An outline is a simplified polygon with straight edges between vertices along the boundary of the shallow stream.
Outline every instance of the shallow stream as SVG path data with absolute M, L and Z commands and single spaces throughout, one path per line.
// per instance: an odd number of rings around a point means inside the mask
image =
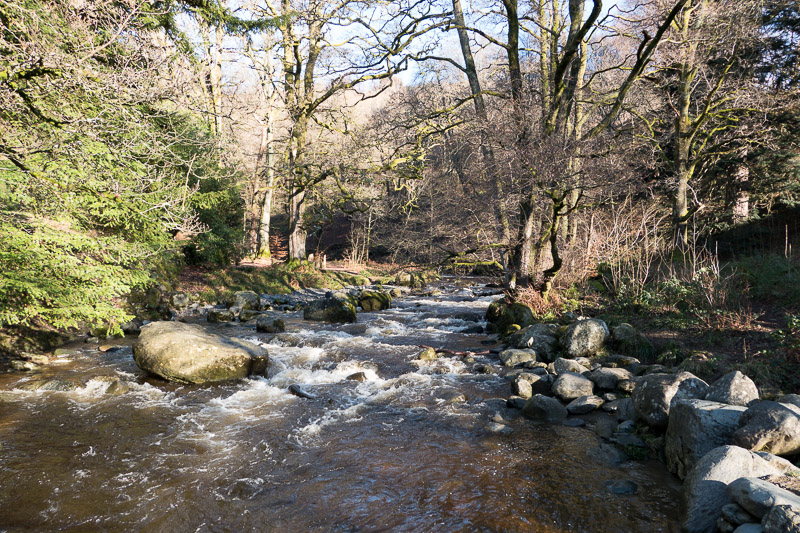
M 264 344 L 272 360 L 268 377 L 212 386 L 179 386 L 147 376 L 134 364 L 128 338 L 112 351 L 100 352 L 95 345 L 75 345 L 76 353 L 59 357 L 38 374 L 0 374 L 0 531 L 297 531 L 542 531 L 629 532 L 677 531 L 677 483 L 659 463 L 629 461 L 615 467 L 589 458 L 586 451 L 599 445 L 589 417 L 587 429 L 537 424 L 504 407 L 511 383 L 501 375 L 477 373 L 476 366 L 498 362 L 493 356 L 475 356 L 475 362 L 445 356 L 430 362 L 414 361 L 422 344 L 451 350 L 481 352 L 497 346 L 484 334 L 458 333 L 479 323 L 493 296 L 480 296 L 482 288 L 442 284 L 442 295 L 395 298 L 391 310 L 359 314 L 358 324 L 335 325 L 302 321 L 302 312 L 286 313 L 287 333 L 266 335 L 245 324 L 214 326 L 216 331 Z M 47 378 L 70 379 L 81 386 L 69 391 L 24 390 L 26 383 Z M 611 480 L 631 480 L 639 486 L 636 495 L 615 495 L 605 487 Z M 290 384 L 299 384 L 316 398 L 300 398 L 287 391 Z M 106 393 L 111 378 L 122 380 L 115 394 Z M 362 371 L 363 382 L 347 378 Z

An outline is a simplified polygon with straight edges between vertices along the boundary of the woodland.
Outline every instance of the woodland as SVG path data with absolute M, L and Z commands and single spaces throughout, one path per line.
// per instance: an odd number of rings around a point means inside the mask
M 800 6 L 791 0 L 430 0 L 0 0 L 0 327 L 107 328 L 113 332 L 132 317 L 125 299 L 176 279 L 183 268 L 198 266 L 213 271 L 257 260 L 313 270 L 321 256 L 351 265 L 424 265 L 444 273 L 491 275 L 510 293 L 539 310 L 563 309 L 592 290 L 619 308 L 638 313 L 658 307 L 691 312 L 696 320 L 739 321 L 760 301 L 782 306 L 791 329 L 800 297 L 797 254 L 792 245 L 800 233 Z

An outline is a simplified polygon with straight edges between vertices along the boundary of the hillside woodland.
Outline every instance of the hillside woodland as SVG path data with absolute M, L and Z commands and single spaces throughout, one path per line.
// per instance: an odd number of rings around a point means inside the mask
M 766 341 L 778 363 L 799 361 L 800 293 L 797 247 L 800 223 L 800 7 L 791 0 L 646 0 L 611 3 L 577 0 L 344 0 L 336 3 L 313 0 L 0 0 L 0 326 L 7 334 L 42 328 L 115 333 L 136 314 L 136 303 L 176 288 L 181 272 L 205 272 L 216 283 L 243 262 L 276 263 L 271 272 L 315 271 L 311 255 L 393 273 L 403 265 L 425 265 L 442 273 L 487 275 L 542 316 L 572 311 L 605 313 L 621 321 L 648 317 L 655 336 L 667 330 L 684 333 L 664 336 L 663 357 L 692 360 L 692 338 L 700 327 L 706 344 L 718 343 L 764 379 L 785 388 L 793 385 L 755 357 Z M 731 332 L 740 332 L 734 348 L 723 344 Z

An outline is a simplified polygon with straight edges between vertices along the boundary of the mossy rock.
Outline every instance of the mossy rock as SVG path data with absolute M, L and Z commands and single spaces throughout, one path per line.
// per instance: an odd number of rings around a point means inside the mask
M 500 299 L 491 303 L 486 313 L 486 318 L 490 325 L 490 330 L 503 333 L 508 334 L 510 326 L 514 325 L 518 326 L 511 333 L 534 323 L 535 319 L 533 311 L 529 306 L 518 302 L 513 303 L 509 305 L 504 299 Z
M 392 298 L 390 294 L 384 291 L 362 291 L 359 297 L 358 305 L 365 311 L 369 312 L 372 311 L 378 311 L 388 309 L 390 308 Z
M 357 321 L 356 303 L 355 298 L 351 295 L 344 293 L 335 293 L 328 297 L 313 301 L 306 305 L 304 309 L 304 320 L 331 322 L 336 323 L 353 323 Z
M 437 360 L 438 356 L 434 348 L 430 347 L 427 347 L 418 354 L 417 359 L 424 361 L 428 361 Z

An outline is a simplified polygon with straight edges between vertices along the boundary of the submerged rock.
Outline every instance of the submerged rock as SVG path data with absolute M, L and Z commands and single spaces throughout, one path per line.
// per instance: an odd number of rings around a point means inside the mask
M 142 370 L 168 380 L 183 383 L 198 383 L 215 382 L 243 378 L 266 368 L 267 362 L 267 352 L 262 348 L 246 341 L 226 337 L 208 332 L 198 325 L 164 321 L 151 323 L 143 327 L 137 343 L 133 347 L 134 360 Z

